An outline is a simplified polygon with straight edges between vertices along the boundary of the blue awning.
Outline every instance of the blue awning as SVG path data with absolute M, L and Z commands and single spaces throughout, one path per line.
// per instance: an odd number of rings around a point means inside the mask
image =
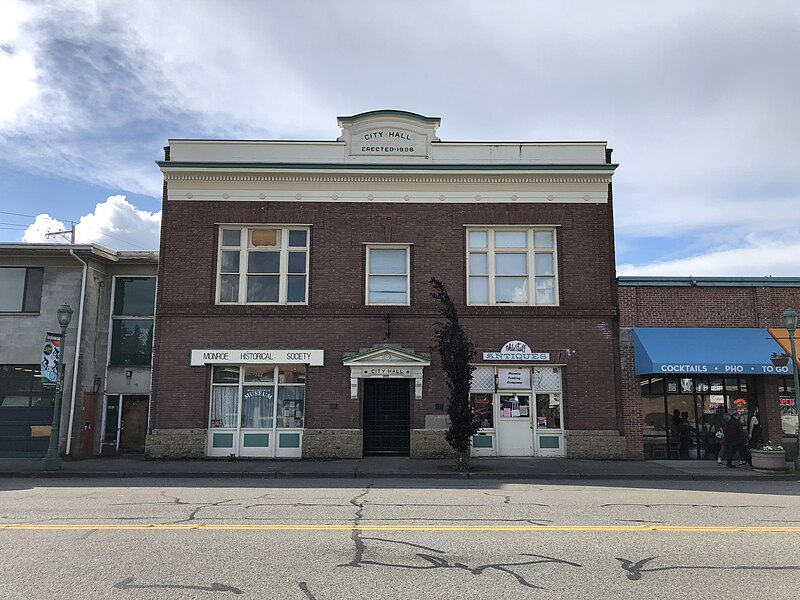
M 635 374 L 712 374 L 729 375 L 746 374 L 755 375 L 792 373 L 792 362 L 784 367 L 775 367 L 770 360 L 772 353 L 783 353 L 782 349 L 765 328 L 634 328 Z

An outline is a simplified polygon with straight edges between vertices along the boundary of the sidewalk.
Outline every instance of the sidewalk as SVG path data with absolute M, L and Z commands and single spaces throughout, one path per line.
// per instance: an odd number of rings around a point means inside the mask
M 94 457 L 78 461 L 64 460 L 61 471 L 41 471 L 41 459 L 0 459 L 0 477 L 77 478 L 301 478 L 381 479 L 385 478 L 434 479 L 551 480 L 779 480 L 799 481 L 797 474 L 769 475 L 755 473 L 747 466 L 729 469 L 712 461 L 627 461 L 568 459 L 496 458 L 474 458 L 469 474 L 454 470 L 454 461 L 449 459 L 412 459 L 405 457 L 368 457 L 361 459 L 331 460 L 250 460 L 244 459 L 146 460 L 141 456 Z

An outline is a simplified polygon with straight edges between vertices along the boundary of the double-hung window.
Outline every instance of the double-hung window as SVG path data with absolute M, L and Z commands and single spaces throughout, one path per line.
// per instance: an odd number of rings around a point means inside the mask
M 554 305 L 558 304 L 556 269 L 556 233 L 554 228 L 497 227 L 493 228 L 467 228 L 467 255 L 468 305 Z
M 410 265 L 409 246 L 387 245 L 367 245 L 366 292 L 366 305 L 410 305 Z
M 309 229 L 305 227 L 231 227 L 225 226 L 221 228 L 218 262 L 217 302 L 221 304 L 306 304 L 308 296 Z
M 31 268 L 19 267 L 0 267 L 0 312 L 25 312 L 38 313 L 40 309 L 44 268 L 36 267 Z

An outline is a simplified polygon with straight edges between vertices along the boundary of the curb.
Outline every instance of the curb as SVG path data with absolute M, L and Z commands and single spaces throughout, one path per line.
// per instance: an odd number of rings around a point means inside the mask
M 79 473 L 67 471 L 42 471 L 38 472 L 0 472 L 0 479 L 130 479 L 134 478 L 155 479 L 308 479 L 330 480 L 341 479 L 353 480 L 374 479 L 395 480 L 399 479 L 422 480 L 442 479 L 455 480 L 544 481 L 712 481 L 776 481 L 799 482 L 800 477 L 793 475 L 732 475 L 718 476 L 687 473 L 637 474 L 583 473 L 460 473 L 456 472 L 444 473 L 383 473 L 367 472 L 339 473 L 315 473 L 288 471 L 262 471 L 192 472 L 185 471 L 169 472 L 88 471 Z

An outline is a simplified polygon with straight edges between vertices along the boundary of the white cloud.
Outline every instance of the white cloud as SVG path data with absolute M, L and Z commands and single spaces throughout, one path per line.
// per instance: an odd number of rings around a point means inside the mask
M 29 243 L 66 243 L 70 240 L 57 236 L 49 239 L 46 234 L 58 231 L 65 231 L 67 228 L 63 222 L 56 219 L 47 214 L 41 214 L 36 216 L 35 221 L 27 228 L 23 234 L 22 241 Z
M 121 195 L 111 196 L 105 201 L 96 205 L 94 212 L 82 216 L 76 226 L 76 243 L 81 244 L 93 243 L 117 250 L 158 250 L 161 212 L 153 213 L 137 209 Z M 55 219 L 46 214 L 37 215 L 35 222 L 23 233 L 23 241 L 35 243 L 68 243 L 63 237 L 46 238 L 45 233 L 69 229 L 69 225 Z
M 685 276 L 758 277 L 766 276 L 783 277 L 798 277 L 798 257 L 800 257 L 800 240 L 782 242 L 778 240 L 760 240 L 743 247 L 714 251 L 704 254 L 672 261 L 658 261 L 641 265 L 625 264 L 618 267 L 617 272 L 618 276 Z
M 14 44 L 19 40 L 21 24 L 29 17 L 28 10 L 18 2 L 8 2 L 0 3 L 0 79 L 3 91 L 0 95 L 0 130 L 5 125 L 13 123 L 21 109 L 37 95 L 38 89 L 35 79 L 36 72 L 32 56 L 29 52 L 23 49 L 15 49 Z
M 761 0 L 738 0 L 733 11 L 728 0 L 680 0 L 659 4 L 620 0 L 563 3 L 405 0 L 402 11 L 391 3 L 357 0 L 269 3 L 241 0 L 233 11 L 227 3 L 205 0 L 115 2 L 110 0 L 46 0 L 24 5 L 11 1 L 12 18 L 0 14 L 0 40 L 7 40 L 9 52 L 0 48 L 0 86 L 14 92 L 0 95 L 0 167 L 59 176 L 158 198 L 163 180 L 153 162 L 169 137 L 288 138 L 334 139 L 338 134 L 334 117 L 379 108 L 397 108 L 442 117 L 442 139 L 606 139 L 615 150 L 615 216 L 619 258 L 626 263 L 638 262 L 634 251 L 646 242 L 672 256 L 681 236 L 697 233 L 691 249 L 682 249 L 681 261 L 699 260 L 700 253 L 713 257 L 739 248 L 749 256 L 760 251 L 748 236 L 790 238 L 797 225 L 779 215 L 793 214 L 800 201 L 796 133 L 799 129 L 800 78 L 791 76 L 800 60 L 800 5 L 794 0 L 772 0 L 766 11 Z M 690 268 L 694 263 L 663 261 L 640 268 Z

